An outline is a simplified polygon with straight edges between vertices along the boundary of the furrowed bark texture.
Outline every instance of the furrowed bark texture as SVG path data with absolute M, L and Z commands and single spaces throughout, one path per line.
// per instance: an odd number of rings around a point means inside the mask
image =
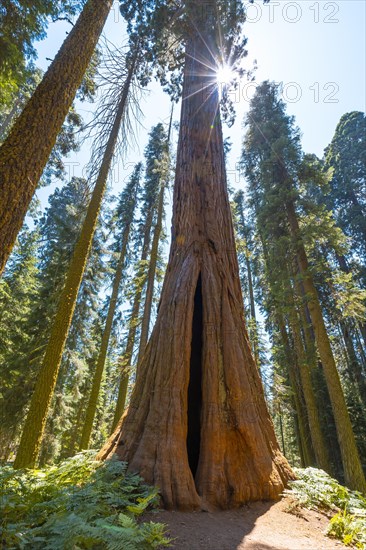
M 213 83 L 214 76 L 204 66 L 214 61 L 205 52 L 208 36 L 201 39 L 198 34 L 188 38 L 187 48 L 173 212 L 172 245 L 156 323 L 141 363 L 129 408 L 119 428 L 99 454 L 99 459 L 115 454 L 129 463 L 129 470 L 139 472 L 147 481 L 159 486 L 166 508 L 193 509 L 209 506 L 221 508 L 235 507 L 251 500 L 278 498 L 288 479 L 294 478 L 291 468 L 280 452 L 266 404 L 262 384 L 250 348 L 245 325 L 237 259 L 226 185 L 221 124 L 218 103 L 218 92 Z
M 78 293 L 88 257 L 90 252 L 109 172 L 117 141 L 123 115 L 125 111 L 128 93 L 133 73 L 133 64 L 130 69 L 123 89 L 113 125 L 107 144 L 97 179 L 79 238 L 76 244 L 60 300 L 59 305 L 51 331 L 41 369 L 35 387 L 26 421 L 23 430 L 19 447 L 14 464 L 14 468 L 34 467 L 37 461 L 50 404 L 56 383 L 63 352 L 75 308 Z
M 62 125 L 86 70 L 109 13 L 113 0 L 88 0 L 81 14 L 24 110 L 15 123 L 9 135 L 0 149 L 0 275 L 4 268 L 28 209 L 29 205 Z

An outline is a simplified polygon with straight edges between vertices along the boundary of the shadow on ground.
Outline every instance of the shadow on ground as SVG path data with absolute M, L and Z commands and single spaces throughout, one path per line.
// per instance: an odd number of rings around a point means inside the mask
M 167 524 L 169 536 L 174 539 L 171 548 L 175 550 L 313 550 L 332 550 L 345 548 L 342 544 L 325 536 L 328 519 L 324 516 L 314 512 L 304 511 L 298 516 L 287 513 L 288 503 L 285 499 L 280 502 L 274 503 L 263 502 L 251 503 L 241 509 L 215 512 L 198 512 L 188 513 L 173 511 L 161 511 L 149 514 L 144 520 L 158 521 Z

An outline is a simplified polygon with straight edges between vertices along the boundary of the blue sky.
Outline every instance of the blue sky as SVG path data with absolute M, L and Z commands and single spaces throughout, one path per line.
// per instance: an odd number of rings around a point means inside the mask
M 291 2 L 284 0 L 271 0 L 270 4 L 264 5 L 260 0 L 248 6 L 245 32 L 248 38 L 248 56 L 244 63 L 249 69 L 257 59 L 256 82 L 268 79 L 283 83 L 283 97 L 288 105 L 288 113 L 294 115 L 303 135 L 302 140 L 304 151 L 322 156 L 323 150 L 331 140 L 340 117 L 346 112 L 354 110 L 365 111 L 366 83 L 366 43 L 365 34 L 366 2 L 359 0 L 318 1 L 306 0 Z M 138 133 L 139 148 L 129 152 L 115 173 L 113 184 L 114 194 L 121 189 L 134 163 L 140 159 L 147 141 L 147 134 L 151 127 L 159 122 L 168 120 L 170 107 L 168 98 L 155 82 L 141 107 L 145 116 Z M 230 129 L 226 128 L 223 133 L 231 138 L 233 146 L 228 162 L 228 174 L 231 185 L 238 187 L 244 185 L 237 170 L 242 138 L 242 122 L 254 87 L 243 82 L 235 96 L 237 115 L 235 125 Z M 65 21 L 50 25 L 47 39 L 37 45 L 39 64 L 44 70 L 57 51 L 70 27 Z M 116 0 L 106 25 L 104 33 L 110 41 L 118 45 L 125 39 L 125 28 Z M 88 146 L 69 159 L 70 175 L 79 175 L 89 156 Z M 53 187 L 41 191 L 40 196 L 43 204 Z M 79 110 L 86 116 L 84 109 L 91 110 L 93 106 L 83 104 Z M 176 107 L 174 119 L 179 120 L 179 107 Z

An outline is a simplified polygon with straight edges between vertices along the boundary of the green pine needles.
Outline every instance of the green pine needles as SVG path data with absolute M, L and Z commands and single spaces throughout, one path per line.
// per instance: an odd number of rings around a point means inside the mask
M 298 478 L 299 479 L 290 483 L 291 489 L 284 492 L 294 497 L 299 505 L 306 508 L 321 511 L 326 513 L 335 514 L 330 521 L 327 533 L 330 536 L 342 540 L 343 543 L 362 550 L 366 550 L 366 498 L 359 492 L 350 490 L 340 484 L 322 470 L 314 468 L 309 468 L 303 469 L 293 468 Z
M 136 521 L 148 508 L 158 504 L 158 490 L 144 484 L 139 476 L 126 472 L 126 464 L 114 459 L 102 463 L 94 460 L 95 451 L 86 451 L 66 460 L 57 465 L 38 470 L 24 470 L 14 471 L 11 466 L 0 467 L 0 477 L 2 518 L 1 533 L 2 547 L 9 549 L 44 550 L 79 550 L 83 549 L 108 550 L 144 550 L 170 546 L 170 541 L 165 536 L 165 525 L 157 523 Z

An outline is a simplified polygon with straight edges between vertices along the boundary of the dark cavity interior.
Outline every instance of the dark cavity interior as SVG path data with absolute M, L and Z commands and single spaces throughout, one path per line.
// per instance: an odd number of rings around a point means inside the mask
M 202 357 L 203 335 L 203 314 L 202 291 L 201 274 L 198 279 L 194 300 L 194 308 L 192 328 L 191 354 L 190 365 L 190 376 L 188 390 L 188 420 L 187 449 L 189 465 L 193 475 L 195 478 L 199 460 L 201 432 L 202 385 Z

